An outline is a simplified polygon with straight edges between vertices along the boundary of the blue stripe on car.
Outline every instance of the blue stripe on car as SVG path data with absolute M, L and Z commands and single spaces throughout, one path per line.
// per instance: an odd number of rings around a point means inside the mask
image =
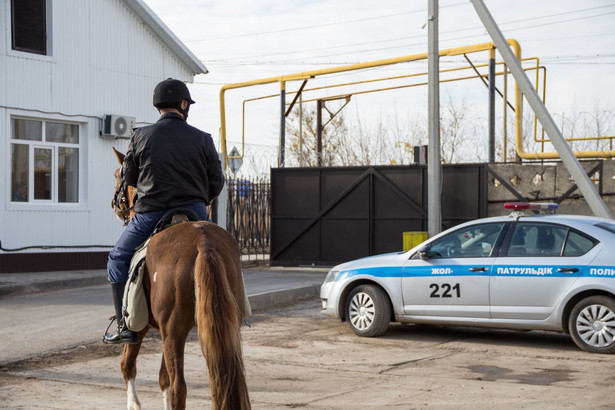
M 599 266 L 587 267 L 580 265 L 573 266 L 567 265 L 554 265 L 550 266 L 540 265 L 494 265 L 491 269 L 484 272 L 473 272 L 469 270 L 473 265 L 439 265 L 435 266 L 425 266 L 409 267 L 404 270 L 403 267 L 374 267 L 354 269 L 340 272 L 338 276 L 337 280 L 341 280 L 359 275 L 367 275 L 380 278 L 391 277 L 422 277 L 445 276 L 477 276 L 528 277 L 570 277 L 574 276 L 593 277 L 608 277 L 615 278 L 615 267 L 609 266 Z M 559 272 L 558 269 L 563 267 L 568 268 L 577 268 L 578 272 Z

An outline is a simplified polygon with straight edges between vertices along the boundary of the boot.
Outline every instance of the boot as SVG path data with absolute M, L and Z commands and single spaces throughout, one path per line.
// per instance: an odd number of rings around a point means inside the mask
M 103 337 L 103 342 L 109 344 L 116 344 L 121 343 L 134 344 L 139 342 L 139 334 L 127 328 L 122 312 L 122 303 L 126 282 L 122 283 L 111 283 L 112 292 L 117 324 L 117 331 L 115 334 L 111 333 L 106 333 Z

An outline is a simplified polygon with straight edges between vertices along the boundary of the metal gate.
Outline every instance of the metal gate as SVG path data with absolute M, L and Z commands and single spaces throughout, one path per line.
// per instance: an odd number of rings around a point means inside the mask
M 271 207 L 271 246 L 270 265 L 331 265 L 356 258 L 401 250 L 403 231 L 427 231 L 427 172 L 425 166 L 372 166 L 368 167 L 322 168 L 291 168 L 271 169 L 272 200 Z M 486 171 L 484 165 L 451 165 L 443 167 L 442 200 L 442 220 L 444 229 L 468 220 L 484 217 L 487 209 L 486 188 Z

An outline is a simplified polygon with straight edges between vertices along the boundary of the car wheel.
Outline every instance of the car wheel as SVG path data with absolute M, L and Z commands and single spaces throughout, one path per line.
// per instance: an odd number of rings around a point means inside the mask
M 351 291 L 346 301 L 346 319 L 350 327 L 355 334 L 365 337 L 374 337 L 383 334 L 388 328 L 391 316 L 391 305 L 388 297 L 382 288 L 372 285 L 360 285 Z
M 615 300 L 609 297 L 603 296 L 592 296 L 582 300 L 573 307 L 569 320 L 569 329 L 572 339 L 579 348 L 588 352 L 610 354 L 615 353 Z

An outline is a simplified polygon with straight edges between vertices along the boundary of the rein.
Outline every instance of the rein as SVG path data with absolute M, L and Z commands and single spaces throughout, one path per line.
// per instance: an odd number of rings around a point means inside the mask
M 127 195 L 127 191 L 128 185 L 125 180 L 123 171 L 123 167 L 121 167 L 120 170 L 119 182 L 116 188 L 114 196 L 112 200 L 112 206 L 116 214 L 122 218 L 123 224 L 125 226 L 129 223 L 130 219 L 130 212 L 133 210 L 134 206 L 129 206 Z

